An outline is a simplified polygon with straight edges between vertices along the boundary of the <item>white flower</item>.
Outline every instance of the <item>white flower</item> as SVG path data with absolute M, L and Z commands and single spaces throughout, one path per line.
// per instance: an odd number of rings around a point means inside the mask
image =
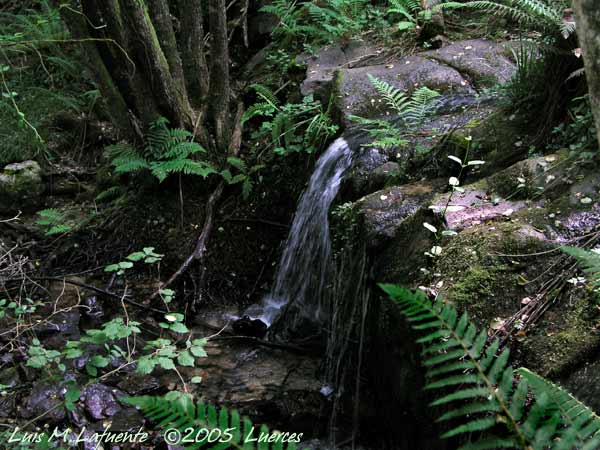
M 456 236 L 458 233 L 456 231 L 450 230 L 444 230 L 443 232 L 442 230 L 442 235 L 445 236 Z
M 485 164 L 485 161 L 481 160 L 471 160 L 473 161 L 469 161 L 468 164 L 470 166 L 482 165 Z
M 177 321 L 177 317 L 176 316 L 167 314 L 166 316 L 165 314 L 165 319 L 170 322 L 175 322 Z
M 449 185 L 454 186 L 458 186 L 460 182 L 459 182 L 458 178 L 454 177 L 450 177 L 449 181 Z
M 568 280 L 567 281 L 567 282 L 574 285 L 575 286 L 580 284 L 584 284 L 586 282 L 586 278 L 582 277 L 574 277 Z
M 472 136 L 468 135 L 470 136 L 465 137 L 465 140 L 469 142 L 472 141 L 473 137 L 472 139 Z
M 424 227 L 433 233 L 437 233 L 437 228 L 434 226 L 426 222 L 424 222 L 423 225 Z
M 380 198 L 382 200 L 386 200 L 388 197 L 385 195 L 381 195 Z
M 588 204 L 592 203 L 593 200 L 589 197 L 583 197 L 585 198 L 581 198 L 580 202 L 583 204 Z
M 451 155 L 449 155 L 448 158 L 456 162 L 462 166 L 462 163 L 461 159 L 455 156 Z
M 437 256 L 441 255 L 442 251 L 442 247 L 438 246 L 435 246 L 431 248 L 430 252 L 433 256 Z

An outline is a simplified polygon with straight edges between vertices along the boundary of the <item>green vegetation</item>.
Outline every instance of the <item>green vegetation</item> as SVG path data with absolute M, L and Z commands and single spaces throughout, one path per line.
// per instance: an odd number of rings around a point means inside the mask
M 222 449 L 234 448 L 248 450 L 259 448 L 278 450 L 294 450 L 303 434 L 271 432 L 265 425 L 256 430 L 254 425 L 247 417 L 241 418 L 237 411 L 229 411 L 224 407 L 218 409 L 211 405 L 207 405 L 201 401 L 196 403 L 188 396 L 169 395 L 163 398 L 157 397 L 136 397 L 125 399 L 126 403 L 140 408 L 146 417 L 153 422 L 158 424 L 159 428 L 179 431 L 178 435 L 185 436 L 191 442 L 183 448 L 214 448 L 215 443 Z M 275 437 L 271 440 L 267 440 L 271 434 Z
M 432 303 L 423 292 L 414 293 L 394 285 L 381 285 L 382 289 L 397 303 L 414 330 L 427 333 L 416 341 L 423 345 L 422 357 L 427 373 L 426 390 L 442 390 L 438 398 L 432 402 L 430 406 L 453 406 L 439 417 L 440 422 L 456 421 L 442 437 L 447 438 L 470 435 L 459 449 L 536 448 L 568 449 L 577 448 L 594 448 L 600 444 L 600 418 L 591 410 L 562 389 L 525 369 L 514 370 L 508 364 L 510 353 L 508 349 L 501 350 L 498 338 L 488 344 L 487 329 L 478 333 L 466 312 L 459 317 L 456 308 L 439 298 Z M 530 400 L 529 384 L 536 397 Z
M 305 96 L 301 103 L 287 103 L 282 106 L 274 93 L 264 85 L 252 85 L 253 89 L 260 100 L 247 110 L 243 118 L 244 123 L 255 117 L 261 117 L 265 119 L 258 130 L 252 134 L 253 139 L 267 140 L 274 153 L 282 156 L 291 153 L 298 153 L 305 152 L 311 154 L 323 149 L 328 140 L 336 134 L 338 126 L 334 124 L 331 118 L 329 109 L 325 111 L 320 102 L 314 100 L 312 96 Z
M 408 138 L 412 136 L 416 130 L 431 113 L 434 99 L 441 94 L 426 87 L 420 87 L 409 97 L 405 93 L 386 82 L 378 79 L 369 74 L 369 79 L 394 116 L 398 116 L 395 121 L 380 119 L 374 119 L 352 116 L 352 120 L 365 127 L 373 141 L 367 145 L 384 149 L 395 147 L 406 147 L 409 143 Z
M 50 141 L 68 146 L 68 150 L 76 150 L 81 130 L 59 130 L 53 121 L 65 114 L 73 116 L 87 114 L 93 110 L 99 98 L 99 92 L 81 77 L 80 63 L 72 49 L 56 43 L 67 39 L 68 35 L 56 9 L 50 7 L 48 1 L 42 0 L 32 9 L 25 8 L 15 13 L 8 11 L 0 12 L 0 166 L 13 162 L 18 162 L 38 156 L 49 157 L 55 156 L 46 143 Z

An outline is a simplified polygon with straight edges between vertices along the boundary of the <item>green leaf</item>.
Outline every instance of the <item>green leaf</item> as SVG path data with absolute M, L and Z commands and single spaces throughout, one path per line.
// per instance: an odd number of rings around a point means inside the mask
M 185 350 L 178 355 L 177 360 L 180 365 L 192 367 L 194 366 L 195 360 L 193 356 L 191 355 L 189 351 Z
M 165 357 L 159 357 L 158 359 L 158 363 L 163 369 L 168 370 L 173 370 L 177 368 L 174 364 L 172 359 Z

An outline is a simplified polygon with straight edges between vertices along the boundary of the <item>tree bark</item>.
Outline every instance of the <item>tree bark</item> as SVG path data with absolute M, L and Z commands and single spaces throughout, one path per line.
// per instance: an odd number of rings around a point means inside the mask
M 188 101 L 185 79 L 181 59 L 179 54 L 169 6 L 166 0 L 148 0 L 148 7 L 153 24 L 160 39 L 160 45 L 164 53 L 169 66 L 170 71 L 177 88 L 179 95 L 184 102 Z
M 179 95 L 176 87 L 176 83 L 171 73 L 167 59 L 161 47 L 156 30 L 143 3 L 138 0 L 120 0 L 129 23 L 130 36 L 131 50 L 136 57 L 136 61 L 145 69 L 145 75 L 151 87 L 162 115 L 168 118 L 175 127 L 190 128 L 194 125 L 193 114 Z
M 129 50 L 130 44 L 126 25 L 122 20 L 121 7 L 118 0 L 107 0 L 103 1 L 85 0 L 82 3 L 82 13 L 90 23 L 90 35 L 110 40 L 97 46 L 99 52 L 116 85 L 131 111 L 132 120 L 137 121 L 136 127 L 140 129 L 160 116 L 159 108 L 153 95 L 152 90 L 143 77 L 143 72 L 137 67 L 137 63 L 133 59 L 133 53 Z
M 580 45 L 583 51 L 583 55 L 592 111 L 594 115 L 599 143 L 600 143 L 600 9 L 598 5 L 598 0 L 574 0 L 573 5 L 577 19 L 577 33 Z
M 204 51 L 204 43 L 205 37 L 203 19 L 203 13 L 201 2 L 197 0 L 178 0 L 179 19 L 181 24 L 181 29 L 179 43 L 183 61 L 183 68 L 187 84 L 187 88 L 190 95 L 190 102 L 197 107 L 204 104 L 207 98 L 209 89 L 209 73 Z
M 226 153 L 229 145 L 230 132 L 229 113 L 230 84 L 229 75 L 229 58 L 227 28 L 226 7 L 225 0 L 209 0 L 209 14 L 210 30 L 212 39 L 211 44 L 211 61 L 210 78 L 211 110 L 214 122 L 215 138 L 218 150 L 224 154 Z
M 115 120 L 115 124 L 121 135 L 121 137 L 132 140 L 140 138 L 135 132 L 129 119 L 128 107 L 123 97 L 114 82 L 102 59 L 97 47 L 95 43 L 89 42 L 82 42 L 86 64 L 93 78 L 97 82 L 99 89 Z M 74 39 L 80 39 L 83 41 L 89 35 L 88 30 L 88 25 L 83 15 L 77 12 L 77 4 L 76 0 L 72 0 L 69 8 L 64 7 L 59 10 L 62 18 Z

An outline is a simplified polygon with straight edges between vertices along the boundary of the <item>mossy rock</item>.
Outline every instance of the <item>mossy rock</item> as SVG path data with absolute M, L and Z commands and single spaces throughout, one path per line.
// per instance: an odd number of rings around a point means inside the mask
M 480 327 L 492 328 L 494 323 L 511 317 L 521 309 L 523 298 L 533 298 L 541 292 L 543 283 L 557 276 L 563 276 L 559 263 L 561 252 L 548 253 L 550 245 L 537 234 L 531 234 L 523 225 L 516 223 L 484 225 L 466 230 L 442 245 L 443 251 L 434 269 L 443 281 L 442 294 L 462 311 L 467 311 Z M 585 289 L 575 288 L 545 294 L 557 299 L 537 323 L 515 341 L 513 355 L 517 363 L 530 368 L 546 376 L 555 377 L 573 370 L 600 344 L 600 334 L 595 331 L 600 319 L 598 309 Z
M 31 160 L 22 162 L 10 164 L 4 167 L 0 173 L 0 210 L 11 210 L 28 208 L 36 206 L 40 204 L 40 197 L 43 192 L 45 187 L 42 178 L 42 170 L 39 164 L 34 161 Z
M 527 158 L 529 137 L 521 128 L 520 122 L 512 116 L 508 116 L 506 112 L 500 109 L 496 109 L 486 116 L 472 121 L 448 135 L 442 146 L 436 155 L 438 161 L 446 161 L 448 155 L 456 156 L 462 160 L 483 160 L 485 164 L 472 169 L 469 175 L 473 178 L 479 178 L 490 175 L 519 161 Z M 453 172 L 456 167 L 445 163 L 440 165 L 440 175 L 447 175 Z

